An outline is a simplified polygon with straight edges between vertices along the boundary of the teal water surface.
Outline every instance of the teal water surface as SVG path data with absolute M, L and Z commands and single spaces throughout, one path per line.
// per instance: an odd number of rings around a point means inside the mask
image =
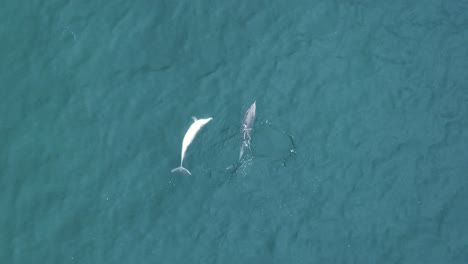
M 468 1 L 365 1 L 187 1 L 83 1 L 71 0 L 22 2 L 6 0 L 0 10 L 0 263 L 341 263 L 468 263 Z M 212 118 L 190 145 L 184 164 L 193 176 L 170 174 L 179 163 L 182 138 L 192 122 L 191 117 Z M 257 113 L 250 152 L 239 164 L 240 126 L 245 111 L 256 99 Z

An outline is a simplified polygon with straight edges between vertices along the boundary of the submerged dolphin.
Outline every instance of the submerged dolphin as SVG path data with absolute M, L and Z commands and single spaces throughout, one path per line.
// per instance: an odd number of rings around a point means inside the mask
M 250 146 L 251 133 L 256 113 L 256 101 L 254 101 L 254 102 L 249 108 L 246 112 L 241 126 L 242 142 L 240 150 L 239 161 L 242 157 L 246 149 L 251 147 Z
M 189 171 L 185 168 L 182 166 L 185 154 L 186 151 L 189 145 L 191 144 L 199 130 L 210 121 L 214 118 L 199 119 L 192 117 L 193 121 L 194 121 L 186 133 L 183 140 L 181 154 L 181 159 L 180 166 L 170 171 L 173 172 L 182 172 L 191 175 L 190 171 Z

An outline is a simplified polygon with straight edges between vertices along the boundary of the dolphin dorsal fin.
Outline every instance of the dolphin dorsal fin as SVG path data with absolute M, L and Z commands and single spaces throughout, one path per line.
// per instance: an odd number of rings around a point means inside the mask
M 196 122 L 198 119 L 194 116 L 192 116 L 193 121 Z

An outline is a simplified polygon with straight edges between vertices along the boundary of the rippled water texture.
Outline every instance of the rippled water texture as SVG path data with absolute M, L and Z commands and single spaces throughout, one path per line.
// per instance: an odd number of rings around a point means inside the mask
M 188 1 L 5 1 L 0 9 L 0 263 L 396 263 L 468 263 L 468 1 L 314 1 Z M 212 118 L 189 147 L 184 164 L 193 176 L 170 174 L 179 163 L 182 138 L 192 122 L 191 117 Z M 256 99 L 257 113 L 249 152 L 238 162 L 241 140 L 240 127 L 245 111 Z

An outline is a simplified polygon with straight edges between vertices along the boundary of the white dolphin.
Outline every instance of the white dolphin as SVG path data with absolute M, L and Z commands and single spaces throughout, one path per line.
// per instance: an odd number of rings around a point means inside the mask
M 251 133 L 255 119 L 256 113 L 256 101 L 254 101 L 254 102 L 249 108 L 246 112 L 241 126 L 242 142 L 240 150 L 239 161 L 242 157 L 246 149 L 250 147 Z
M 191 175 L 190 171 L 189 171 L 185 168 L 182 166 L 185 154 L 186 151 L 189 145 L 191 144 L 199 130 L 210 121 L 214 118 L 198 119 L 196 117 L 192 117 L 193 121 L 194 121 L 186 133 L 183 139 L 181 154 L 181 159 L 180 166 L 170 171 L 173 172 L 182 172 Z

